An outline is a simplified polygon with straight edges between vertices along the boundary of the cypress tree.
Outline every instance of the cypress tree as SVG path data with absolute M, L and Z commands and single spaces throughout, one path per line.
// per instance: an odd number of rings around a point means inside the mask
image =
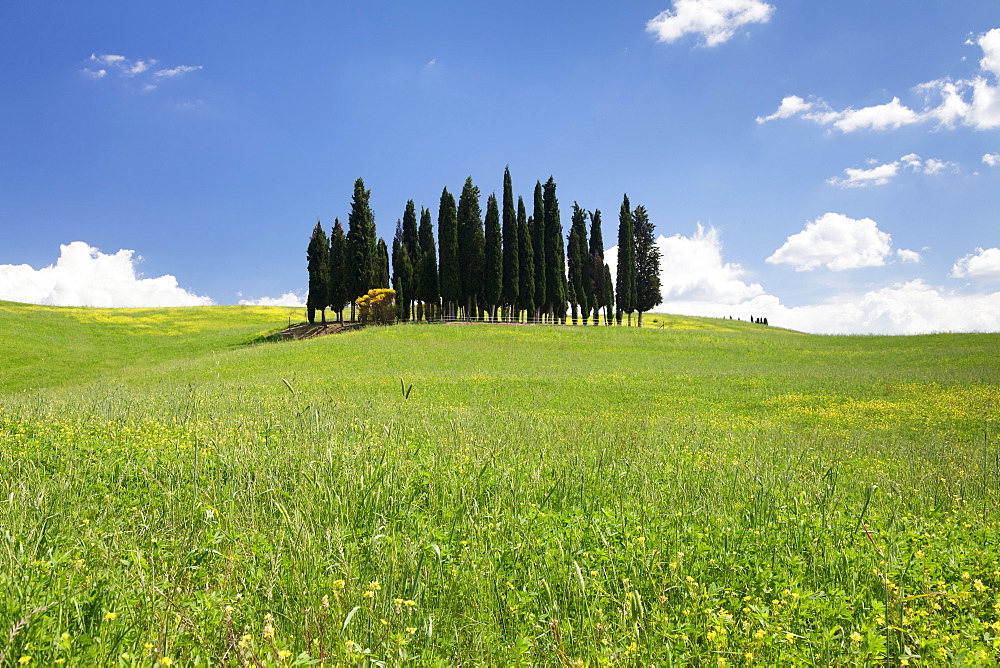
M 618 236 L 617 279 L 616 291 L 617 303 L 617 319 L 619 326 L 622 321 L 622 312 L 627 313 L 629 318 L 629 325 L 631 325 L 631 314 L 635 311 L 636 293 L 636 254 L 634 232 L 634 222 L 627 194 L 624 197 L 620 212 Z
M 440 297 L 437 258 L 430 211 L 422 207 L 420 218 L 419 233 L 420 255 L 419 272 L 417 283 L 417 298 L 424 303 L 425 317 L 429 320 L 435 317 L 434 311 L 438 305 Z
M 570 232 L 567 247 L 568 277 L 568 296 L 572 309 L 572 321 L 575 326 L 577 322 L 577 306 L 579 305 L 584 326 L 590 310 L 588 283 L 589 285 L 590 257 L 587 242 L 586 219 L 588 214 L 574 201 Z
M 458 225 L 458 249 L 461 299 L 466 305 L 465 319 L 473 319 L 477 316 L 476 312 L 483 303 L 485 242 L 478 187 L 474 185 L 471 176 L 466 179 L 459 201 L 457 213 Z
M 535 308 L 535 301 L 534 267 L 535 263 L 531 231 L 529 227 L 523 198 L 519 197 L 517 213 L 518 229 L 518 246 L 519 274 L 520 284 L 517 308 L 526 312 L 529 318 Z
M 642 326 L 643 313 L 656 307 L 662 300 L 661 291 L 660 268 L 661 254 L 654 237 L 654 226 L 650 221 L 646 209 L 640 205 L 633 211 L 636 257 L 636 298 L 635 307 L 638 312 L 638 326 Z
M 413 304 L 417 294 L 419 278 L 420 251 L 417 220 L 413 199 L 407 201 L 402 219 L 401 242 L 404 246 L 409 263 L 410 271 L 409 283 L 406 291 L 405 300 L 400 310 L 402 320 L 410 320 L 413 312 Z
M 497 200 L 494 193 L 488 197 L 485 221 L 485 244 L 483 286 L 483 295 L 485 306 L 489 311 L 491 320 L 496 321 L 497 309 L 501 299 L 503 284 L 503 263 L 500 218 Z
M 330 238 L 330 263 L 329 304 L 338 317 L 338 321 L 343 325 L 343 313 L 344 307 L 350 298 L 350 293 L 348 289 L 349 282 L 349 267 L 347 263 L 347 255 L 346 240 L 342 224 L 339 219 L 335 219 L 335 223 Z
M 390 266 L 388 249 L 384 239 L 379 238 L 377 242 L 376 257 L 376 274 L 373 288 L 390 288 Z
M 529 219 L 529 224 L 531 228 L 534 253 L 535 295 L 534 301 L 536 310 L 536 317 L 541 320 L 547 297 L 547 275 L 545 263 L 546 259 L 545 250 L 545 226 L 543 193 L 540 181 L 536 181 L 534 192 L 533 214 Z
M 604 269 L 604 249 L 600 210 L 596 209 L 591 214 L 591 224 L 589 248 L 590 261 L 589 268 L 589 279 L 590 293 L 595 325 L 599 324 L 600 314 L 600 309 L 604 308 L 607 298 L 606 291 L 611 288 L 605 280 Z
M 396 302 L 397 318 L 402 321 L 410 320 L 410 306 L 414 297 L 414 274 L 412 261 L 406 244 L 404 240 L 404 228 L 402 223 L 397 223 L 397 229 L 393 240 L 392 257 L 392 286 L 396 293 Z
M 455 317 L 456 309 L 461 297 L 461 280 L 459 268 L 458 224 L 454 197 L 444 187 L 440 201 L 438 223 L 438 231 L 440 258 L 439 274 L 440 278 L 440 296 L 447 306 L 447 312 L 450 317 Z
M 610 269 L 608 265 L 604 263 L 604 282 L 606 287 L 604 307 L 606 308 L 605 315 L 606 325 L 610 326 L 613 321 L 612 315 L 615 304 L 615 296 Z
M 544 187 L 545 266 L 546 270 L 546 307 L 552 317 L 564 321 L 567 308 L 567 293 L 565 263 L 565 248 L 563 240 L 562 229 L 554 179 L 550 176 Z
M 580 247 L 580 241 L 575 224 L 571 224 L 570 232 L 568 236 L 567 243 L 568 279 L 568 291 L 567 295 L 570 303 L 572 322 L 575 326 L 577 323 L 579 300 L 579 285 L 581 278 L 581 272 L 578 263 Z
M 408 252 L 415 257 L 414 253 L 419 253 L 419 238 L 417 218 L 416 214 L 414 201 L 412 199 L 407 201 L 402 219 L 401 241 L 405 246 Z
M 365 190 L 363 179 L 359 178 L 355 181 L 350 214 L 348 220 L 347 245 L 348 263 L 352 268 L 352 273 L 350 287 L 351 297 L 352 321 L 355 313 L 355 300 L 366 293 L 375 286 L 379 260 L 376 255 L 376 232 L 374 215 L 370 207 L 370 190 Z
M 519 304 L 521 252 L 519 238 L 520 226 L 514 210 L 512 183 L 509 166 L 505 168 L 503 184 L 502 237 L 502 291 L 501 302 L 510 312 L 507 317 L 513 321 Z
M 312 234 L 307 249 L 307 262 L 309 282 L 306 302 L 308 319 L 311 324 L 315 322 L 315 314 L 317 309 L 321 312 L 322 322 L 326 326 L 325 309 L 329 303 L 329 243 L 325 232 L 318 220 Z

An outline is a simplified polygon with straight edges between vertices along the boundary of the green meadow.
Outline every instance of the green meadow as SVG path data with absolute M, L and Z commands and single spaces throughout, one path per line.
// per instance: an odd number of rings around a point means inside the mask
M 1000 456 L 996 418 L 1000 401 L 1000 334 L 948 334 L 906 337 L 824 337 L 726 320 L 647 315 L 645 328 L 414 324 L 370 328 L 303 341 L 275 341 L 270 335 L 302 317 L 295 309 L 244 307 L 110 310 L 0 305 L 0 666 L 563 665 L 995 665 L 1000 655 Z

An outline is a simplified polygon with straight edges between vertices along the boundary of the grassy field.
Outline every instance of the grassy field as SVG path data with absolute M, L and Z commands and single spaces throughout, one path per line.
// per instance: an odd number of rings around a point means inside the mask
M 246 307 L 140 310 L 50 308 L 0 303 L 0 665 L 775 665 L 995 665 L 1000 654 L 1000 462 L 995 423 L 1000 399 L 1000 334 L 956 334 L 913 337 L 818 337 L 736 321 L 656 316 L 643 328 L 401 324 L 297 342 L 265 343 L 265 336 L 302 315 L 290 309 Z

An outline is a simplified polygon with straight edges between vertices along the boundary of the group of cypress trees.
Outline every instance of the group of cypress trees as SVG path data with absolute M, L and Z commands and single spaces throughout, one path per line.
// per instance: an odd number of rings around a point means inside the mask
M 587 211 L 574 202 L 569 235 L 564 243 L 555 180 L 535 183 L 532 215 L 528 216 L 523 198 L 519 197 L 515 208 L 510 168 L 504 172 L 502 202 L 489 194 L 484 220 L 480 205 L 480 189 L 467 177 L 458 200 L 444 187 L 439 203 L 437 249 L 429 210 L 421 206 L 419 222 L 413 200 L 409 200 L 397 225 L 391 252 L 391 286 L 396 292 L 397 313 L 400 320 L 433 320 L 453 318 L 566 323 L 568 306 L 573 324 L 599 323 L 602 309 L 606 325 L 638 311 L 640 327 L 643 313 L 660 303 L 659 254 L 645 207 L 639 206 L 633 212 L 625 195 L 619 219 L 617 285 L 613 286 L 609 267 L 605 264 L 600 210 Z M 390 254 L 384 239 L 377 239 L 369 192 L 360 177 L 355 183 L 346 235 L 338 218 L 329 237 L 318 220 L 307 248 L 309 283 L 307 314 L 312 324 L 318 311 L 325 325 L 325 308 L 331 308 L 342 324 L 347 303 L 354 320 L 354 300 L 374 288 L 390 288 Z

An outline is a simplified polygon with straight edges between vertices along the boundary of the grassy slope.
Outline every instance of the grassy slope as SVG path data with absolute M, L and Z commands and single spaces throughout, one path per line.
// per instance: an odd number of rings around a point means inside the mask
M 894 658 L 912 652 L 972 663 L 993 646 L 982 638 L 982 624 L 998 622 L 991 587 L 1000 587 L 1000 525 L 992 499 L 999 485 L 991 432 L 1000 392 L 1000 336 L 819 337 L 738 322 L 666 316 L 649 329 L 400 325 L 305 341 L 246 346 L 247 341 L 288 321 L 288 310 L 220 307 L 153 311 L 54 309 L 1 304 L 0 335 L 22 340 L 0 354 L 0 500 L 0 524 L 9 532 L 0 577 L 0 630 L 40 605 L 64 600 L 18 635 L 13 651 L 82 664 L 136 651 L 180 658 L 235 655 L 279 663 L 278 648 L 304 652 L 303 635 L 326 628 L 318 654 L 349 662 L 358 646 L 391 663 L 404 657 L 504 664 L 523 659 L 552 664 L 567 656 L 597 663 L 739 661 L 747 651 L 765 663 L 878 661 L 888 643 Z M 892 580 L 892 605 L 906 606 L 905 633 L 885 636 L 884 582 Z M 861 511 L 885 559 L 857 538 Z M 64 631 L 77 641 L 69 649 L 44 645 Z M 265 614 L 276 615 L 277 636 L 269 643 Z M 412 599 L 417 608 L 398 611 L 393 598 Z M 408 400 L 401 395 L 400 379 L 414 387 Z M 244 625 L 253 638 L 238 645 Z M 551 619 L 562 624 L 557 643 Z
M 64 387 L 131 370 L 139 372 L 176 360 L 189 360 L 239 347 L 257 336 L 285 325 L 289 318 L 300 318 L 300 309 L 231 306 L 203 308 L 119 309 L 72 308 L 30 305 L 0 301 L 0 339 L 4 342 L 1 356 L 0 394 L 31 388 Z

